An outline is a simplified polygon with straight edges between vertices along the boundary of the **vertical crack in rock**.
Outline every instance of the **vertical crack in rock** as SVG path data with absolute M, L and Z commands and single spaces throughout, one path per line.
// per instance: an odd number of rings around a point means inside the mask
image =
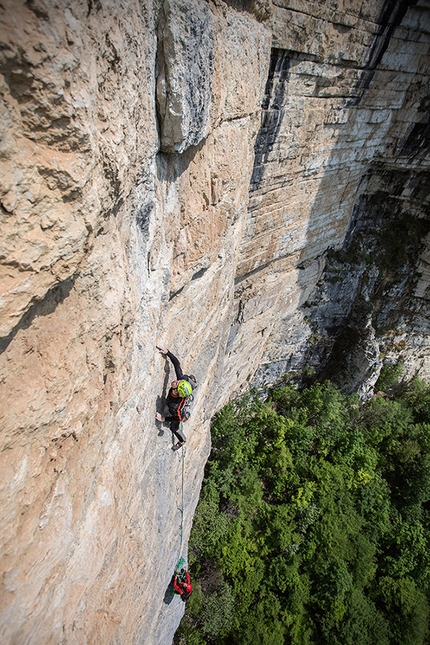
M 289 54 L 286 50 L 273 48 L 271 55 L 268 78 L 262 103 L 262 119 L 261 126 L 256 141 L 254 149 L 255 153 L 255 157 L 250 189 L 251 192 L 259 188 L 263 177 L 265 166 L 269 155 L 275 144 L 281 125 L 284 114 L 284 99 L 289 78 L 290 62 Z
M 214 25 L 212 15 L 208 6 L 196 0 L 169 0 L 164 3 L 164 14 L 161 18 L 159 28 L 159 41 L 157 53 L 157 75 L 156 96 L 160 135 L 160 147 L 162 152 L 181 153 L 191 146 L 197 145 L 206 135 L 212 96 L 213 66 L 215 44 Z
M 362 73 L 358 80 L 353 94 L 353 98 L 348 99 L 348 107 L 358 105 L 369 87 L 377 68 L 381 62 L 383 56 L 387 49 L 395 29 L 400 25 L 409 7 L 414 4 L 414 0 L 386 0 L 382 8 L 377 22 L 380 26 L 376 35 L 367 60 Z
M 137 212 L 136 217 L 136 221 L 139 228 L 142 233 L 146 236 L 148 235 L 150 219 L 154 209 L 154 204 L 151 202 L 141 205 Z

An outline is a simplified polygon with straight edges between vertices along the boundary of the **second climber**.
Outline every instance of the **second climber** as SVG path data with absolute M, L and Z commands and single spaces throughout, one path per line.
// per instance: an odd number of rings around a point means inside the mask
M 190 596 L 193 590 L 190 578 L 189 572 L 182 568 L 179 573 L 175 574 L 172 579 L 173 588 L 176 593 L 180 595 L 181 599 L 185 602 Z

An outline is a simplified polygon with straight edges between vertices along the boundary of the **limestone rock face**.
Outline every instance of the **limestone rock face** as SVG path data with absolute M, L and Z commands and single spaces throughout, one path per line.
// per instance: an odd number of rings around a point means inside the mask
M 209 419 L 230 393 L 222 383 L 223 350 L 229 330 L 235 260 L 247 205 L 255 139 L 270 50 L 271 33 L 250 14 L 200 2 L 199 13 L 212 35 L 201 33 L 218 53 L 205 71 L 211 76 L 201 84 L 203 110 L 186 122 L 183 154 L 160 152 L 156 99 L 158 37 L 166 7 L 131 1 L 110 3 L 6 2 L 1 7 L 2 136 L 1 141 L 2 294 L 1 307 L 1 504 L 0 555 L 2 578 L 1 643 L 170 643 L 184 609 L 182 601 L 165 595 L 179 555 L 184 555 L 209 447 Z M 199 380 L 193 415 L 185 430 L 188 437 L 185 459 L 173 451 L 170 429 L 155 422 L 155 413 L 175 374 L 155 348 L 156 342 L 168 345 Z M 171 27 L 178 43 L 189 43 L 186 21 Z M 169 83 L 184 61 L 169 60 Z M 176 89 L 185 111 L 187 82 Z M 196 145 L 205 127 L 206 142 Z
M 365 262 L 374 282 L 381 284 L 386 268 L 377 265 L 382 257 L 375 247 L 385 248 L 392 223 L 408 220 L 424 236 L 416 240 L 407 271 L 412 283 L 417 280 L 425 264 L 418 259 L 427 249 L 428 195 L 423 196 L 423 185 L 428 184 L 428 116 L 422 107 L 427 100 L 429 13 L 425 4 L 384 6 L 356 3 L 344 8 L 337 4 L 333 10 L 311 3 L 304 5 L 277 0 L 274 4 L 272 58 L 263 103 L 262 123 L 255 146 L 255 161 L 250 190 L 250 202 L 236 278 L 236 296 L 239 325 L 229 352 L 236 353 L 249 334 L 269 335 L 255 383 L 274 383 L 289 369 L 303 373 L 309 366 L 323 372 L 327 361 L 331 362 L 330 376 L 341 371 L 337 382 L 348 390 L 362 388 L 363 393 L 370 394 L 382 364 L 380 353 L 394 361 L 400 347 L 391 341 L 405 333 L 408 325 L 419 335 L 420 355 L 403 347 L 406 378 L 418 372 L 427 378 L 430 366 L 427 345 L 427 298 L 416 299 L 410 283 L 408 299 L 401 281 L 393 302 L 386 292 L 392 314 L 387 328 L 380 325 L 380 292 L 357 288 L 358 274 L 349 272 L 349 263 L 336 273 L 340 298 L 334 297 L 331 274 L 325 272 L 327 253 L 347 246 L 354 252 L 358 243 L 365 254 L 366 245 L 361 243 L 362 229 L 355 227 L 358 212 L 365 218 L 369 233 L 375 234 L 375 221 L 382 236 L 371 245 L 375 248 L 374 265 L 368 253 Z M 400 301 L 407 302 L 408 318 L 397 330 L 396 312 L 401 315 Z M 342 334 L 350 335 L 351 362 L 346 361 Z M 359 326 L 351 325 L 350 316 L 358 323 L 355 309 L 364 309 Z M 343 350 L 330 355 L 336 341 Z M 363 340 L 361 352 L 353 338 Z M 402 257 L 391 255 L 392 265 Z M 407 241 L 404 236 L 397 241 L 401 245 Z M 316 37 L 308 37 L 311 28 Z M 324 289 L 324 301 L 318 294 Z
M 163 5 L 164 11 L 161 17 L 159 27 L 157 94 L 157 104 L 160 120 L 160 147 L 163 152 L 184 152 L 188 147 L 197 145 L 206 134 L 212 95 L 213 64 L 215 44 L 215 38 L 212 14 L 208 5 L 197 0 L 166 0 Z
M 168 586 L 179 555 L 187 555 L 187 543 L 210 445 L 209 422 L 215 411 L 252 383 L 275 383 L 286 370 L 311 368 L 338 379 L 340 386 L 370 394 L 384 359 L 404 361 L 406 374 L 429 375 L 428 319 L 429 231 L 428 85 L 429 11 L 425 3 L 394 3 L 389 11 L 382 0 L 326 4 L 288 0 L 244 2 L 237 0 L 119 0 L 108 3 L 95 0 L 4 0 L 0 7 L 0 219 L 0 360 L 1 642 L 43 644 L 138 643 L 164 645 L 171 642 L 185 605 L 168 594 Z M 155 347 L 156 343 L 169 347 L 199 382 L 192 416 L 185 426 L 186 452 L 173 452 L 170 429 L 154 420 L 175 373 Z

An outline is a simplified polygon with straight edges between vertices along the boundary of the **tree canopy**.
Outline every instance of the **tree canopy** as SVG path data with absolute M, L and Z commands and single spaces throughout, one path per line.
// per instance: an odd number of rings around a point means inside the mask
M 226 406 L 216 415 L 212 425 L 212 448 L 191 533 L 189 563 L 195 589 L 174 640 L 179 645 L 424 645 L 428 635 L 430 555 L 429 543 L 430 477 L 430 387 L 417 379 L 395 394 L 377 396 L 363 406 L 355 395 L 342 395 L 329 381 L 299 390 L 291 386 L 274 389 L 265 402 L 251 394 Z

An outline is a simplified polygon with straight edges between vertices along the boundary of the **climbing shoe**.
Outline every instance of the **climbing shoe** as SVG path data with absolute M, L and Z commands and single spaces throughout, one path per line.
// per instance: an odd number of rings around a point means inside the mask
M 180 442 L 176 443 L 173 447 L 174 452 L 175 451 L 182 447 L 185 443 L 185 440 L 184 442 Z

